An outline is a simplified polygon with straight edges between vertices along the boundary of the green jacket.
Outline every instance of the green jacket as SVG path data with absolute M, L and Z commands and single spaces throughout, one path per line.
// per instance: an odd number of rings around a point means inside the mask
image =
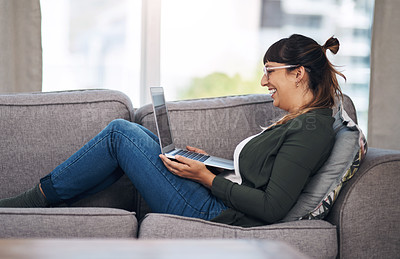
M 330 154 L 335 140 L 333 125 L 332 109 L 318 109 L 301 115 L 281 125 L 273 126 L 248 142 L 242 150 L 239 156 L 239 166 L 243 184 L 239 185 L 219 176 L 214 179 L 211 190 L 214 195 L 222 200 L 229 208 L 211 221 L 247 227 L 271 224 L 281 220 L 289 211 L 296 202 L 303 188 L 309 180 L 325 162 Z

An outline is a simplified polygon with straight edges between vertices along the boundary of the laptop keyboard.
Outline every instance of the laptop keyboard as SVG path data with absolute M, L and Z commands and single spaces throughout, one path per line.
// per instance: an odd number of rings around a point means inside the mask
M 173 155 L 178 155 L 183 156 L 190 159 L 195 160 L 202 162 L 203 162 L 211 156 L 205 155 L 198 153 L 193 152 L 184 150 L 181 150 L 176 153 Z

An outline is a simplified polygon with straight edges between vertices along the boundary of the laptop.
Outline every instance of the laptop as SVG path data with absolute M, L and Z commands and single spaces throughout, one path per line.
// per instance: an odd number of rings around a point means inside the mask
M 164 91 L 162 87 L 151 87 L 150 90 L 152 100 L 153 108 L 157 130 L 158 135 L 162 154 L 171 159 L 175 159 L 175 155 L 179 155 L 195 160 L 201 161 L 207 166 L 228 170 L 234 170 L 234 164 L 233 160 L 229 160 L 222 158 L 197 153 L 177 148 L 175 146 L 172 135 L 170 126 L 169 117 L 164 95 Z

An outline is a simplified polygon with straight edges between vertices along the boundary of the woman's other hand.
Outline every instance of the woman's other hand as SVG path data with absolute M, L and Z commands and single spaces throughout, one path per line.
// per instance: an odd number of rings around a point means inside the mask
M 198 153 L 206 155 L 208 155 L 208 153 L 201 149 L 189 146 L 186 146 L 186 149 L 189 151 Z
M 212 172 L 208 170 L 204 163 L 184 157 L 179 155 L 175 156 L 176 161 L 171 160 L 164 155 L 160 154 L 160 158 L 161 158 L 164 164 L 171 173 L 180 177 L 189 179 L 200 183 L 206 187 L 211 188 L 213 180 L 214 180 L 215 176 Z M 198 150 L 200 149 L 195 149 Z M 193 150 L 188 150 L 191 151 Z

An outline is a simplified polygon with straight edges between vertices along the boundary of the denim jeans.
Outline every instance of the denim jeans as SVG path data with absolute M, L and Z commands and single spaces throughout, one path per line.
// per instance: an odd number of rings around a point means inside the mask
M 140 125 L 119 119 L 111 122 L 108 126 L 73 155 L 55 169 L 48 175 L 41 179 L 41 187 L 49 203 L 54 205 L 62 202 L 71 203 L 77 200 L 100 191 L 111 185 L 125 173 L 145 200 L 153 212 L 179 215 L 200 218 L 208 220 L 214 218 L 227 208 L 223 202 L 211 194 L 210 190 L 196 182 L 173 175 L 164 165 L 159 157 L 161 152 L 158 139 L 153 133 Z

